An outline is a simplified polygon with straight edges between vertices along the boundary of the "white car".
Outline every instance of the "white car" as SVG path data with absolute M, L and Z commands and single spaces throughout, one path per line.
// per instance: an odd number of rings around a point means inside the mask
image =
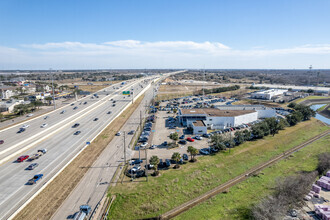
M 117 135 L 115 136 L 120 136 L 121 134 L 121 132 L 119 132 L 115 134 Z
M 29 117 L 33 116 L 33 114 L 28 114 L 27 117 Z
M 195 136 L 195 139 L 200 140 L 204 139 L 200 136 Z
M 137 165 L 135 166 L 130 170 L 133 172 L 134 173 L 141 169 L 141 165 Z
M 25 129 L 29 127 L 31 125 L 25 124 L 21 127 Z
M 41 128 L 43 128 L 47 126 L 48 124 L 45 123 L 41 125 Z

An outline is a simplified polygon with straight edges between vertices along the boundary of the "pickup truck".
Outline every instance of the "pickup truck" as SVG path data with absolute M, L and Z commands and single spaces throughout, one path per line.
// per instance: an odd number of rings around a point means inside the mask
M 75 214 L 73 219 L 76 220 L 84 220 L 86 217 L 91 211 L 91 207 L 88 205 L 81 205 L 80 207 L 80 211 Z
M 32 185 L 36 183 L 37 183 L 38 180 L 42 179 L 43 175 L 44 174 L 38 174 L 33 177 L 33 178 L 28 181 L 28 184 Z

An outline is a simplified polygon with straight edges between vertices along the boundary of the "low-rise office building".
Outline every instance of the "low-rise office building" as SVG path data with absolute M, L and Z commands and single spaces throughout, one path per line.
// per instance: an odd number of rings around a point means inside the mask
M 258 112 L 254 110 L 222 110 L 215 108 L 198 108 L 194 109 L 179 109 L 178 114 L 179 119 L 181 124 L 194 129 L 194 127 L 202 127 L 202 125 L 196 121 L 203 121 L 204 127 L 212 129 L 223 129 L 228 127 L 232 127 L 252 122 L 258 120 Z M 199 128 L 195 128 L 198 130 Z
M 262 105 L 215 105 L 215 108 L 217 108 L 221 110 L 253 110 L 257 111 L 258 115 L 258 119 L 260 119 L 272 117 L 276 117 L 276 110 Z

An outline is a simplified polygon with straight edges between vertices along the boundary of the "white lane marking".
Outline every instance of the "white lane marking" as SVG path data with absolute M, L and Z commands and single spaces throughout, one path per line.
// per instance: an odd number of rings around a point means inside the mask
M 49 180 L 34 194 L 22 205 L 21 204 L 20 208 L 15 211 L 8 219 L 9 220 L 11 220 L 28 204 L 47 186 L 49 184 L 74 160 L 88 145 L 85 145 L 70 161 L 66 164 Z M 126 110 L 132 103 L 133 102 L 129 102 L 111 121 L 97 134 L 94 137 L 90 142 L 94 141 L 96 137 L 100 135 L 112 122 L 113 121 L 122 114 L 122 112 Z M 141 96 L 146 90 L 146 89 L 150 88 L 151 85 L 149 83 L 148 86 L 139 93 L 136 97 L 137 98 Z M 5 213 L 6 215 L 9 211 Z
M 52 128 L 62 125 L 61 127 L 51 132 L 35 141 L 27 146 L 20 149 L 14 153 L 0 160 L 0 164 L 1 164 L 9 159 L 15 155 L 20 153 L 24 151 L 39 142 L 42 141 L 55 133 L 65 127 L 69 125 L 69 123 L 65 124 L 63 123 L 65 123 L 69 120 L 73 118 L 76 120 L 87 114 L 106 103 L 107 102 L 101 102 L 105 99 L 110 98 L 106 96 L 105 97 L 96 102 L 90 106 L 83 110 L 84 113 L 76 118 L 75 117 L 75 116 L 80 114 L 83 112 L 78 112 L 75 114 L 63 120 L 57 124 L 30 137 L 21 142 L 14 145 L 0 152 L 0 156 L 1 155 L 9 151 L 14 149 L 19 146 L 41 135 L 46 132 Z M 132 85 L 128 85 L 119 90 L 120 91 L 127 88 L 125 87 L 134 86 L 137 82 Z M 93 109 L 89 109 L 95 105 L 96 105 Z M 73 121 L 72 120 L 69 122 L 71 123 Z M 111 96 L 111 97 L 115 97 L 116 95 L 115 96 Z

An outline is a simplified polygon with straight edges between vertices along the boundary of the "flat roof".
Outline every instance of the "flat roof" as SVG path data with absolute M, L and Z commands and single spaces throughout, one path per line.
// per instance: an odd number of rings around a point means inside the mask
M 204 122 L 202 120 L 198 120 L 194 122 L 193 121 L 194 126 L 205 126 Z
M 181 109 L 182 116 L 183 115 L 192 115 L 201 114 L 213 117 L 229 117 L 238 116 L 252 113 L 257 111 L 253 110 L 222 110 L 215 108 L 198 108 L 194 109 Z

